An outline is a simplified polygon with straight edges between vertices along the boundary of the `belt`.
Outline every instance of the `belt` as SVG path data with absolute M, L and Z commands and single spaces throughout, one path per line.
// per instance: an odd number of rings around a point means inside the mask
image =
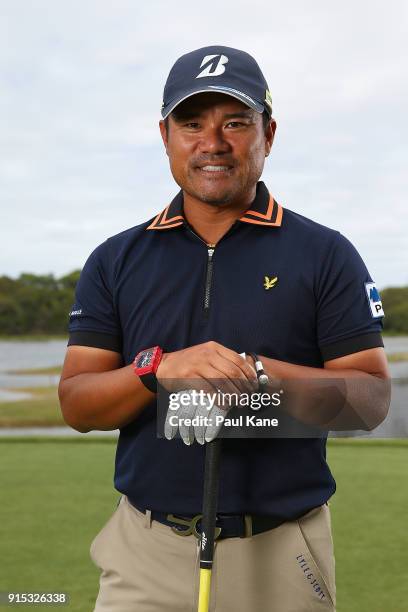
M 249 537 L 277 527 L 288 520 L 268 515 L 259 515 L 229 514 L 221 513 L 216 515 L 216 522 L 215 539 L 219 540 L 232 537 Z M 151 519 L 171 527 L 172 531 L 178 535 L 183 536 L 193 535 L 197 538 L 201 540 L 200 522 L 203 514 L 198 514 L 194 516 L 176 515 L 169 513 L 155 511 L 151 511 Z M 129 502 L 140 512 L 145 513 L 147 509 L 142 509 L 128 497 Z

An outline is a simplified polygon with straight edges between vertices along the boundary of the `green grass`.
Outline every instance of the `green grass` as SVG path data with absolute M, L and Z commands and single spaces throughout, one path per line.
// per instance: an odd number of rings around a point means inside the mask
M 27 392 L 33 396 L 29 399 L 17 401 L 8 401 L 0 402 L 0 427 L 58 426 L 65 425 L 62 417 L 58 398 L 57 389 L 54 385 L 49 387 L 35 387 L 18 389 L 18 391 Z
M 55 366 L 45 367 L 41 368 L 37 368 L 15 369 L 5 371 L 6 374 L 21 375 L 57 375 L 61 373 L 62 369 L 62 365 L 57 365 Z
M 74 612 L 89 612 L 92 608 L 97 594 L 99 571 L 93 564 L 89 556 L 90 543 L 114 509 L 119 494 L 113 490 L 112 479 L 115 444 L 105 441 L 78 443 L 74 440 L 64 442 L 53 440 L 42 442 L 32 440 L 22 442 L 0 443 L 0 480 L 2 495 L 0 507 L 0 550 L 1 554 L 0 591 L 47 592 L 68 592 L 71 602 L 64 608 Z M 35 609 L 46 610 L 51 606 L 35 605 Z
M 328 443 L 328 461 L 337 482 L 337 492 L 330 503 L 333 525 L 333 534 L 335 549 L 338 602 L 338 612 L 402 612 L 408 610 L 408 534 L 406 524 L 408 501 L 408 440 L 376 440 L 372 441 L 356 440 L 333 440 Z
M 118 495 L 112 484 L 115 440 L 80 438 L 71 439 L 41 438 L 21 439 L 4 439 L 0 441 L 0 482 L 3 502 L 0 506 L 0 550 L 2 559 L 7 559 L 0 571 L 0 590 L 67 591 L 70 596 L 69 612 L 87 612 L 91 610 L 97 594 L 99 571 L 90 560 L 89 547 L 92 540 L 114 510 Z M 408 537 L 406 525 L 406 510 L 408 506 L 408 440 L 378 440 L 372 441 L 339 439 L 328 442 L 328 460 L 339 488 L 330 503 L 335 547 L 338 604 L 337 612 L 403 612 L 407 610 L 408 592 Z M 40 610 L 50 607 L 36 606 Z
M 387 354 L 387 358 L 390 363 L 400 362 L 404 361 L 408 361 L 408 352 L 395 352 L 397 353 L 393 353 Z

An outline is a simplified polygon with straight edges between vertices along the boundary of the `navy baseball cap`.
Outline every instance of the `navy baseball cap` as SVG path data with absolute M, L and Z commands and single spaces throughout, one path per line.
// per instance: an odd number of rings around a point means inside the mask
M 267 112 L 270 117 L 272 113 L 272 100 L 267 83 L 260 68 L 254 58 L 244 51 L 224 46 L 215 45 L 201 48 L 181 56 L 175 63 L 171 69 L 164 88 L 163 101 L 161 112 L 163 118 L 167 117 L 175 108 L 179 104 L 187 98 L 195 94 L 213 91 L 232 96 L 260 113 Z

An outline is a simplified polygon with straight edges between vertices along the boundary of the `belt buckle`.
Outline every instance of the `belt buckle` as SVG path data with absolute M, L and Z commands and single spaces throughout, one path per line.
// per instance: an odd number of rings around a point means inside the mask
M 246 515 L 245 513 L 244 518 L 244 526 L 245 532 L 244 537 L 251 537 L 253 534 L 253 525 L 252 516 L 250 515 Z
M 201 514 L 196 515 L 189 520 L 178 517 L 172 514 L 168 514 L 166 518 L 170 521 L 183 526 L 187 529 L 180 529 L 174 526 L 171 526 L 171 530 L 176 534 L 182 536 L 188 536 L 192 534 L 199 540 L 201 540 L 201 533 L 197 531 L 197 523 L 201 520 L 203 515 Z M 218 538 L 221 532 L 221 528 L 216 526 L 214 536 L 214 540 Z

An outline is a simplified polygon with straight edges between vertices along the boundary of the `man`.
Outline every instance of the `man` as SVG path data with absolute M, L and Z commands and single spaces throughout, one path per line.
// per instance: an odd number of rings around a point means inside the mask
M 70 338 L 59 390 L 64 420 L 79 432 L 120 429 L 115 468 L 115 487 L 122 495 L 117 509 L 92 543 L 91 556 L 102 572 L 95 610 L 108 612 L 195 610 L 197 596 L 199 542 L 192 531 L 201 510 L 205 446 L 156 437 L 156 380 L 220 380 L 237 391 L 250 387 L 255 379 L 254 362 L 239 353 L 257 352 L 270 379 L 321 381 L 335 378 L 373 384 L 389 377 L 381 337 L 383 309 L 362 259 L 349 242 L 338 233 L 280 206 L 259 179 L 272 146 L 276 127 L 267 83 L 254 59 L 243 51 L 214 45 L 188 53 L 177 60 L 165 84 L 160 130 L 174 179 L 182 190 L 155 218 L 112 237 L 95 249 L 88 259 L 80 277 L 70 323 Z M 221 533 L 216 542 L 210 610 L 244 612 L 335 610 L 334 556 L 328 502 L 336 486 L 325 459 L 325 438 L 303 439 L 225 439 L 223 445 L 218 516 Z M 347 387 L 347 405 L 352 407 L 355 428 L 372 429 L 385 418 L 389 403 L 385 393 L 357 394 Z M 329 406 L 323 404 L 321 422 L 338 427 Z

